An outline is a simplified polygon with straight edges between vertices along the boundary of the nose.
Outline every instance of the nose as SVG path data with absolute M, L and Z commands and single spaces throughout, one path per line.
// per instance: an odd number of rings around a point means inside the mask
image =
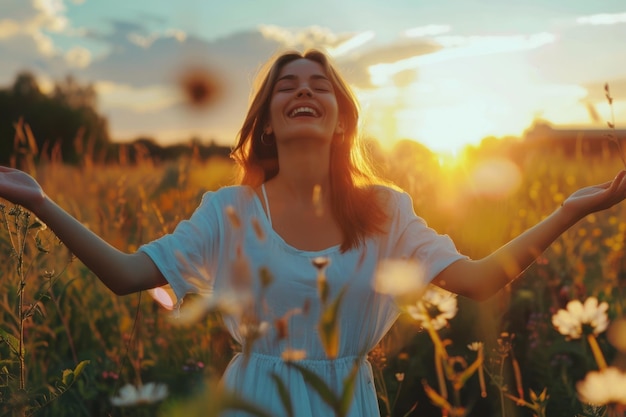
M 313 94 L 312 91 L 308 85 L 302 85 L 298 90 L 296 96 L 300 98 L 303 97 L 312 97 Z

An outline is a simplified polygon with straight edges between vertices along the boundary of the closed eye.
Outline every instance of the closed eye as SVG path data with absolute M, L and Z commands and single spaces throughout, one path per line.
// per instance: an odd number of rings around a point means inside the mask
M 328 81 L 324 79 L 321 79 L 316 81 L 313 85 L 313 89 L 316 91 L 323 92 L 328 92 L 332 91 L 332 85 Z

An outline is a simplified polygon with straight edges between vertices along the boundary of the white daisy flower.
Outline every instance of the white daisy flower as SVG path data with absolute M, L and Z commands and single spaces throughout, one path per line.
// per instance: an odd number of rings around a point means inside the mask
M 592 371 L 588 373 L 583 380 L 579 381 L 576 385 L 578 396 L 581 401 L 585 403 L 597 405 L 604 405 L 613 403 L 626 404 L 626 374 L 615 367 L 608 367 L 599 371 Z
M 169 394 L 167 386 L 163 384 L 149 383 L 148 384 L 137 386 L 131 384 L 127 384 L 120 389 L 118 396 L 110 398 L 113 406 L 133 406 L 158 402 L 166 398 Z
M 557 313 L 552 316 L 552 323 L 557 330 L 562 334 L 573 339 L 578 339 L 585 333 L 591 333 L 598 335 L 607 329 L 609 322 L 607 314 L 608 306 L 607 302 L 598 303 L 598 299 L 594 297 L 588 297 L 584 304 L 577 300 L 572 300 L 566 305 L 566 309 L 560 309 Z
M 427 290 L 424 295 L 415 305 L 411 305 L 407 307 L 408 314 L 422 326 L 432 325 L 434 330 L 438 330 L 446 326 L 449 320 L 455 316 L 458 310 L 457 299 L 456 295 L 452 293 L 431 285 Z

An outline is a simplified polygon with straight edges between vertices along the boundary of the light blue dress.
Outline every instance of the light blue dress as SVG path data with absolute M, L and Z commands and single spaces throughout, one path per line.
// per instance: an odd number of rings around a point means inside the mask
M 289 245 L 273 230 L 259 198 L 249 186 L 230 186 L 204 195 L 201 203 L 190 219 L 181 222 L 173 232 L 139 248 L 151 258 L 167 280 L 180 301 L 186 294 L 200 291 L 197 279 L 203 279 L 214 295 L 227 294 L 247 279 L 240 276 L 242 258 L 249 267 L 252 293 L 257 300 L 256 314 L 269 324 L 269 330 L 249 347 L 250 355 L 237 354 L 230 363 L 222 379 L 227 387 L 268 411 L 269 415 L 280 417 L 286 414 L 271 374 L 276 374 L 288 388 L 297 417 L 331 416 L 332 412 L 319 396 L 305 381 L 300 372 L 280 358 L 285 350 L 306 351 L 306 358 L 297 362 L 317 374 L 337 393 L 342 392 L 344 380 L 356 362 L 358 369 L 353 399 L 349 412 L 349 417 L 380 416 L 372 371 L 365 356 L 382 338 L 398 317 L 400 311 L 391 296 L 375 292 L 372 282 L 377 263 L 386 259 L 415 259 L 423 266 L 428 283 L 449 264 L 465 257 L 459 253 L 448 236 L 438 234 L 416 215 L 408 194 L 385 187 L 391 220 L 386 233 L 368 238 L 361 247 L 342 254 L 338 245 L 319 251 L 303 251 Z M 322 310 L 317 285 L 317 272 L 312 260 L 322 256 L 330 261 L 326 271 L 330 291 L 328 299 L 332 301 L 344 286 L 346 292 L 339 310 L 339 351 L 336 359 L 328 359 L 318 334 L 318 322 Z M 230 334 L 241 344 L 245 343 L 238 315 L 224 317 Z M 266 268 L 272 276 L 272 283 L 263 290 L 259 271 Z M 278 337 L 276 319 L 287 317 L 287 332 Z M 232 412 L 228 416 L 243 416 L 248 414 Z

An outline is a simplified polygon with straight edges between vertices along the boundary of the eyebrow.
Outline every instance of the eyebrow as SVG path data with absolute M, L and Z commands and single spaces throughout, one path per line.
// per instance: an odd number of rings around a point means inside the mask
M 287 74 L 277 79 L 276 82 L 277 83 L 283 80 L 295 80 L 299 77 L 293 74 Z M 331 81 L 325 75 L 321 74 L 314 74 L 309 77 L 313 80 L 322 80 Z

